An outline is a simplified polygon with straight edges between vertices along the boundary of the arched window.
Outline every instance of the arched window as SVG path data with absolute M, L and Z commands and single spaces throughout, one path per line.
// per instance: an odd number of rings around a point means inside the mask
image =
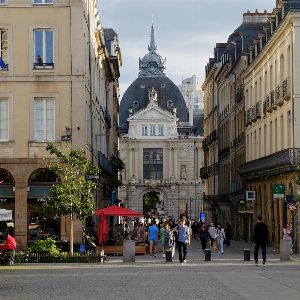
M 13 176 L 7 171 L 8 170 L 3 169 L 0 168 L 0 184 L 4 184 L 7 185 L 5 184 L 11 185 L 9 184 L 14 185 L 15 183 Z
M 53 184 L 55 182 L 60 182 L 60 178 L 52 171 L 46 168 L 41 168 L 36 170 L 35 170 L 30 176 L 28 180 L 28 184 L 34 183 L 35 184 L 42 184 L 49 183 Z

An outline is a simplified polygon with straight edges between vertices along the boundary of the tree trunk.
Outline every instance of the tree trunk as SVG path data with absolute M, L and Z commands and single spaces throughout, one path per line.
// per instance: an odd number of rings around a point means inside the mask
M 73 215 L 71 212 L 70 219 L 70 255 L 73 255 Z

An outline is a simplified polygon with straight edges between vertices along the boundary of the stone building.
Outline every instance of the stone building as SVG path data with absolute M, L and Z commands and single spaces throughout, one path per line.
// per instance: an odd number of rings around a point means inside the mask
M 19 247 L 23 247 L 33 240 L 47 236 L 69 239 L 68 218 L 63 218 L 59 224 L 41 225 L 41 204 L 50 187 L 58 179 L 45 169 L 44 159 L 54 159 L 45 151 L 46 140 L 52 141 L 61 149 L 82 147 L 87 145 L 86 155 L 98 166 L 107 165 L 102 162 L 117 148 L 117 135 L 118 123 L 111 123 L 112 115 L 117 121 L 119 67 L 121 63 L 121 58 L 117 35 L 110 32 L 106 38 L 99 20 L 96 0 L 57 0 L 53 1 L 9 0 L 0 5 L 0 148 L 0 208 L 11 210 L 15 235 Z M 78 242 L 81 240 L 81 227 L 78 222 L 75 227 L 74 240 Z M 97 201 L 100 201 L 101 191 L 97 191 Z
M 286 223 L 292 225 L 295 245 L 298 252 L 300 247 L 300 237 L 299 206 L 295 207 L 294 196 L 298 194 L 298 188 L 294 179 L 296 169 L 299 163 L 299 150 L 300 146 L 299 131 L 300 109 L 299 105 L 300 85 L 300 59 L 299 55 L 300 31 L 300 1 L 277 1 L 277 5 L 263 30 L 251 44 L 248 57 L 249 66 L 243 75 L 244 85 L 246 120 L 246 163 L 240 167 L 240 173 L 246 181 L 248 191 L 255 192 L 254 210 L 254 217 L 260 214 L 268 225 L 270 233 L 270 239 L 273 244 L 278 245 L 280 239 L 282 226 Z
M 262 29 L 269 16 L 267 12 L 260 13 L 256 11 L 255 13 L 246 12 L 243 16 L 243 22 L 229 37 L 227 43 L 217 43 L 214 52 L 214 56 L 206 66 L 206 79 L 203 85 L 204 95 L 204 121 L 205 139 L 203 143 L 206 164 L 202 170 L 202 178 L 206 178 L 206 202 L 211 208 L 215 222 L 230 223 L 233 230 L 233 237 L 239 239 L 250 240 L 251 234 L 253 209 L 245 200 L 245 185 L 239 174 L 239 165 L 245 162 L 244 111 L 243 83 L 242 74 L 248 64 L 246 51 L 253 40 Z
M 199 170 L 203 163 L 202 137 L 198 133 L 200 129 L 189 122 L 189 113 L 183 97 L 176 85 L 165 75 L 165 60 L 156 52 L 157 48 L 154 39 L 154 29 L 152 24 L 150 44 L 148 48 L 149 52 L 139 61 L 139 76 L 127 89 L 121 101 L 120 108 L 120 129 L 121 133 L 120 144 L 120 154 L 126 165 L 123 177 L 123 186 L 119 191 L 119 196 L 128 207 L 141 211 L 147 212 L 151 211 L 178 217 L 182 214 L 186 214 L 189 218 L 198 219 L 201 208 L 201 199 L 203 188 Z M 151 207 L 146 203 L 148 198 L 154 194 L 157 200 Z

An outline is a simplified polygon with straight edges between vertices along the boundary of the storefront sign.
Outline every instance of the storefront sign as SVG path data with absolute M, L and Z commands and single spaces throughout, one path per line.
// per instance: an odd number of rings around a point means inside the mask
M 12 210 L 0 209 L 0 221 L 7 221 L 12 220 Z
M 282 184 L 274 184 L 273 189 L 273 197 L 275 198 L 279 198 L 284 199 L 285 197 L 285 186 Z

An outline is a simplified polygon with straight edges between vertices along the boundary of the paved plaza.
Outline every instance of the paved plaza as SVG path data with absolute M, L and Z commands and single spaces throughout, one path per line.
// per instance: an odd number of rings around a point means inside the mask
M 124 264 L 121 256 L 110 256 L 104 264 L 91 265 L 87 264 L 36 264 L 28 265 L 22 264 L 11 267 L 0 267 L 0 299 L 18 300 L 37 299 L 207 299 L 249 299 L 296 300 L 300 299 L 300 261 L 297 256 L 292 262 L 280 262 L 278 253 L 271 248 L 268 248 L 268 267 L 254 265 L 253 260 L 244 263 L 242 249 L 250 245 L 234 241 L 232 248 L 227 248 L 224 255 L 213 253 L 211 262 L 205 262 L 203 253 L 199 251 L 200 245 L 197 240 L 189 249 L 187 264 L 181 266 L 177 259 L 177 255 L 172 263 L 167 263 L 160 254 L 155 258 L 148 255 L 136 257 L 136 263 Z

